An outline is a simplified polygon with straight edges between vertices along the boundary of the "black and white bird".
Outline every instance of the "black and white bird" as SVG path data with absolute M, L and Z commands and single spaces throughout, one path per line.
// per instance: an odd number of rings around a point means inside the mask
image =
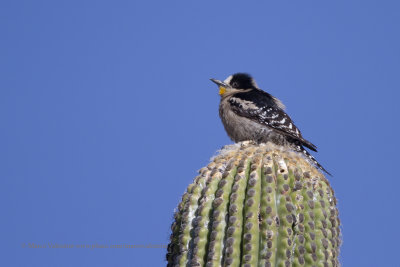
M 284 112 L 285 107 L 279 99 L 260 89 L 253 78 L 249 75 L 245 73 L 237 73 L 230 76 L 224 81 L 213 79 L 210 80 L 218 85 L 221 98 L 219 109 L 219 114 L 228 135 L 234 142 L 249 141 L 254 141 L 258 143 L 262 143 L 271 142 L 280 146 L 288 147 L 298 152 L 302 153 L 314 164 L 320 169 L 330 175 L 305 148 L 305 147 L 313 151 L 317 151 L 317 147 L 310 142 L 304 139 L 300 131 L 295 125 L 289 116 Z

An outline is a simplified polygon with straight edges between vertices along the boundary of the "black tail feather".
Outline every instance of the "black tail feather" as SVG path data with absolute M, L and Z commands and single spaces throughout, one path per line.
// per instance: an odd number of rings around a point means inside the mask
M 296 145 L 295 148 L 296 151 L 302 153 L 310 162 L 316 166 L 321 170 L 330 176 L 332 176 L 332 174 L 327 171 L 310 153 L 302 146 Z

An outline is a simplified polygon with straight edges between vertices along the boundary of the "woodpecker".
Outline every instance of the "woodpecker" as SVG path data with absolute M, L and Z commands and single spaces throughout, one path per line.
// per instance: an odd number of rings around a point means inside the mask
M 213 79 L 209 79 L 218 85 L 221 98 L 219 106 L 219 115 L 226 131 L 228 135 L 234 142 L 251 141 L 258 143 L 262 143 L 271 142 L 277 145 L 288 147 L 294 151 L 302 153 L 312 163 L 327 174 L 331 175 L 305 148 L 309 149 L 316 152 L 317 148 L 314 144 L 303 138 L 302 134 L 285 111 L 285 107 L 280 100 L 268 93 L 260 89 L 254 79 L 248 73 L 237 73 L 230 76 L 223 81 Z

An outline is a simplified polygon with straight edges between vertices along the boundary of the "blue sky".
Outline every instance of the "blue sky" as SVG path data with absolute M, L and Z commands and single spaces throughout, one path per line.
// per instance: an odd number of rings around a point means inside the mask
M 223 79 L 235 72 L 249 72 L 255 77 L 260 87 L 279 98 L 286 104 L 288 112 L 305 137 L 319 147 L 318 159 L 334 176 L 330 180 L 338 198 L 343 235 L 341 261 L 343 266 L 398 266 L 399 214 L 398 192 L 400 183 L 396 168 L 399 152 L 399 74 L 400 66 L 399 3 L 395 1 L 205 1 L 198 2 L 173 1 L 1 1 L 0 6 L 0 150 L 1 266 L 164 266 L 165 248 L 65 249 L 23 248 L 23 244 L 106 244 L 167 245 L 173 212 L 187 186 L 216 150 L 231 142 L 223 130 L 217 111 L 219 99 L 216 86 L 208 80 L 212 77 Z

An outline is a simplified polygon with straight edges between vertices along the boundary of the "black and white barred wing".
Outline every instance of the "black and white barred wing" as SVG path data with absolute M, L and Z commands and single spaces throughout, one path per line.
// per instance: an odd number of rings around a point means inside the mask
M 229 100 L 233 111 L 237 114 L 241 116 L 246 117 L 252 120 L 270 127 L 284 135 L 288 136 L 311 150 L 316 151 L 317 147 L 313 144 L 303 138 L 300 131 L 294 124 L 290 117 L 281 109 L 277 107 L 265 106 L 260 107 L 253 102 L 240 99 L 233 97 Z

